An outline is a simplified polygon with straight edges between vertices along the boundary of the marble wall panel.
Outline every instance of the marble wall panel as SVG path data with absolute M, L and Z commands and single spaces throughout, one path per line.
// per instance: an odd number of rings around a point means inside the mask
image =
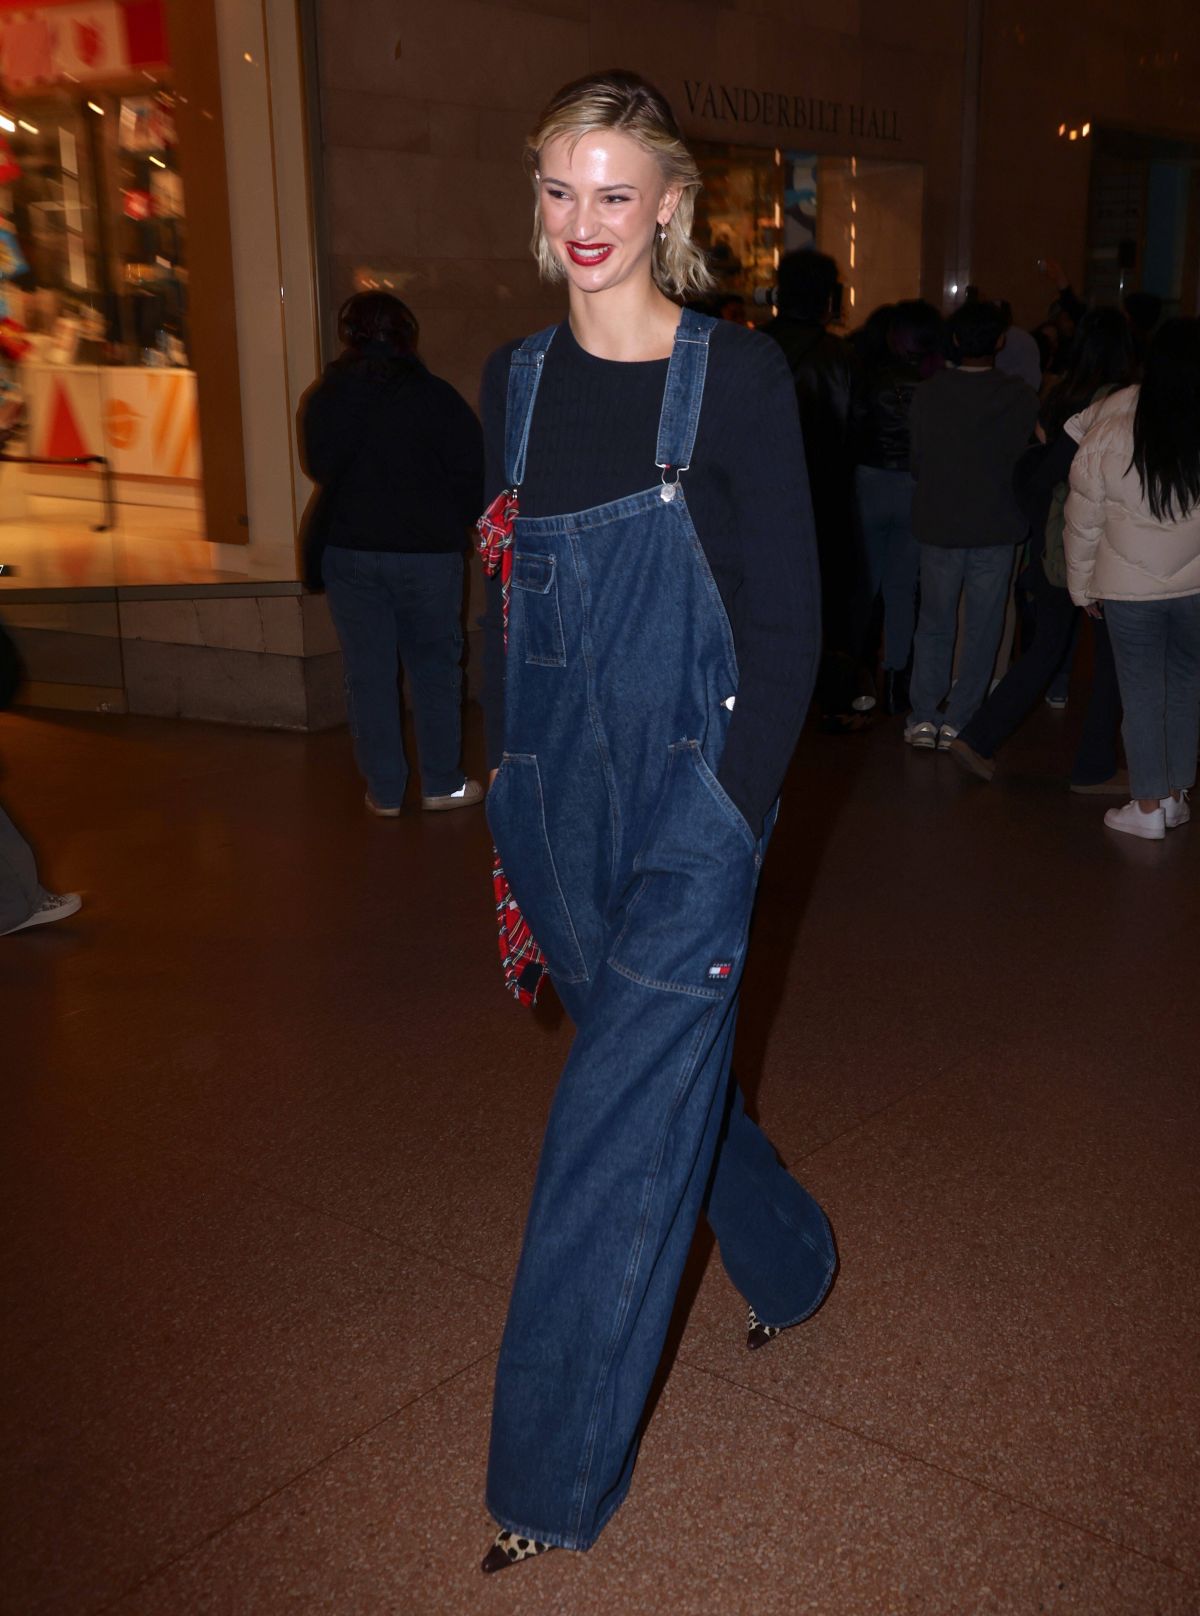
M 121 633 L 128 640 L 145 640 L 169 643 L 200 645 L 204 643 L 194 599 L 185 598 L 122 601 L 120 605 Z
M 591 6 L 591 0 L 497 0 L 497 3 L 511 10 L 527 11 L 534 14 L 587 21 Z
M 163 600 L 133 600 L 120 602 L 121 630 L 127 640 L 202 646 L 296 656 L 305 652 L 301 602 L 298 596 L 243 596 L 229 597 L 211 595 Z
M 303 664 L 303 673 L 306 710 L 306 728 L 312 732 L 336 727 L 347 722 L 344 681 L 340 653 L 334 653 L 306 658 Z
M 484 0 L 443 0 L 436 6 L 400 6 L 393 0 L 355 0 L 352 26 L 348 26 L 343 0 L 322 0 L 318 22 L 323 81 L 328 88 L 403 96 L 418 101 L 433 98 L 486 106 L 524 107 L 539 103 L 559 84 L 585 70 L 589 59 L 587 19 L 488 3 Z
M 436 156 L 460 158 L 473 158 L 479 155 L 480 126 L 481 122 L 480 110 L 473 105 L 439 101 L 429 104 L 427 116 L 429 150 Z
M 10 628 L 24 628 L 67 632 L 91 636 L 116 637 L 120 632 L 116 605 L 112 602 L 61 601 L 56 599 L 39 602 L 1 602 L 3 621 Z
M 432 128 L 432 109 L 424 102 L 410 100 L 393 93 L 375 93 L 329 88 L 322 98 L 323 135 L 331 147 L 376 148 L 421 153 L 435 149 Z
M 116 637 L 19 626 L 10 623 L 11 637 L 16 646 L 29 681 L 92 686 L 120 687 L 122 674 L 121 646 Z
M 250 652 L 131 640 L 125 646 L 125 685 L 130 713 L 201 719 L 265 727 L 304 730 L 308 719 L 303 659 Z

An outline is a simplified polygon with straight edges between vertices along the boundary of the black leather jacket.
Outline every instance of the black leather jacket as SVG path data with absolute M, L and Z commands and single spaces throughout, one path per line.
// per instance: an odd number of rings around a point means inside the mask
M 859 464 L 889 470 L 909 470 L 909 416 L 913 395 L 921 379 L 917 367 L 895 358 L 872 368 L 860 378 L 855 388 L 852 405 L 856 459 Z
M 848 345 L 821 326 L 781 314 L 763 329 L 781 345 L 795 384 L 814 503 L 819 506 L 826 491 L 841 490 L 841 485 L 848 482 L 851 466 L 850 406 L 852 363 Z

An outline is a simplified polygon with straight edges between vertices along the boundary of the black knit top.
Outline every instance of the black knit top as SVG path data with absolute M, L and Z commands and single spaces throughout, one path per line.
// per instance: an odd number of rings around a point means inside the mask
M 794 387 L 783 353 L 770 339 L 729 322 L 712 332 L 701 416 L 691 466 L 682 477 L 689 510 L 730 621 L 739 668 L 737 699 L 719 772 L 720 780 L 757 835 L 778 792 L 812 695 L 820 638 L 819 590 L 812 511 Z M 658 484 L 655 449 L 668 360 L 630 363 L 600 359 L 582 350 L 564 321 L 547 354 L 535 407 L 520 503 L 523 516 L 562 515 L 617 500 Z M 505 486 L 504 429 L 510 342 L 491 356 L 484 369 L 481 398 L 489 501 Z M 489 764 L 498 765 L 503 745 L 504 661 L 498 584 L 489 588 L 485 650 L 485 701 Z

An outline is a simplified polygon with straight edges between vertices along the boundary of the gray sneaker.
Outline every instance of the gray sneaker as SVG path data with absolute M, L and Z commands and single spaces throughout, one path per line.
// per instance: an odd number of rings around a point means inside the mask
M 904 728 L 903 738 L 906 743 L 918 749 L 935 749 L 937 745 L 938 732 L 935 726 L 929 722 L 911 723 Z
M 82 896 L 77 893 L 68 893 L 62 894 L 46 893 L 38 905 L 28 917 L 17 925 L 7 929 L 2 935 L 6 935 L 25 929 L 63 919 L 77 912 L 82 906 Z
M 428 811 L 447 811 L 474 805 L 482 801 L 484 794 L 483 788 L 479 781 L 467 778 L 459 789 L 453 793 L 437 796 L 422 796 L 421 803 L 422 809 Z

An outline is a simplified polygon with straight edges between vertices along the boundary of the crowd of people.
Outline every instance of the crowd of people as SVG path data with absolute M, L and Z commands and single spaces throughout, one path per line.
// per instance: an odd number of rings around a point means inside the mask
M 1031 332 L 1014 325 L 1010 306 L 970 293 L 948 318 L 921 298 L 880 307 L 849 335 L 838 335 L 842 302 L 837 265 L 829 256 L 808 249 L 782 258 L 768 335 L 783 352 L 796 395 L 819 568 L 822 649 L 814 693 L 820 729 L 841 736 L 870 727 L 881 713 L 903 718 L 902 739 L 915 749 L 946 752 L 976 779 L 992 781 L 1000 751 L 1040 701 L 1065 708 L 1076 660 L 1088 699 L 1068 784 L 1074 792 L 1130 797 L 1105 816 L 1110 828 L 1155 838 L 1187 820 L 1200 698 L 1200 657 L 1188 599 L 1200 605 L 1200 516 L 1195 509 L 1200 411 L 1195 322 L 1163 319 L 1159 299 L 1138 291 L 1118 306 L 1085 307 L 1053 259 L 1042 266 L 1057 288 L 1046 320 Z M 480 424 L 463 400 L 419 362 L 416 318 L 394 296 L 376 292 L 352 296 L 340 314 L 344 351 L 309 397 L 302 423 L 310 470 L 322 487 L 306 543 L 308 584 L 326 588 L 344 654 L 349 718 L 369 811 L 387 818 L 400 814 L 408 774 L 395 682 L 400 665 L 410 681 L 426 811 L 473 806 L 486 794 L 460 767 L 462 532 L 489 492 Z M 755 615 L 777 580 L 741 555 L 744 589 L 728 595 L 729 614 Z M 686 305 L 721 330 L 748 324 L 743 299 L 705 291 Z M 597 380 L 581 352 L 567 391 L 553 408 L 568 421 Z M 503 687 L 495 603 L 487 632 L 490 690 Z M 760 783 L 738 781 L 732 795 L 753 822 L 761 822 Z M 760 678 L 741 636 L 741 683 Z M 710 403 L 705 428 L 737 434 Z M 729 558 L 713 553 L 717 586 L 730 574 Z M 488 702 L 491 735 L 500 733 L 502 708 Z M 608 435 L 626 436 L 628 423 L 612 415 Z M 1077 659 L 1085 618 L 1090 644 Z M 701 507 L 712 497 L 696 478 Z M 555 444 L 558 464 L 572 445 Z
M 1159 299 L 1139 291 L 1116 306 L 1085 307 L 1052 259 L 1043 266 L 1058 288 L 1048 319 L 1032 333 L 1014 326 L 1009 304 L 981 299 L 974 289 L 948 319 L 921 299 L 881 307 L 844 339 L 829 329 L 840 305 L 837 265 L 823 254 L 806 252 L 787 255 L 780 266 L 777 317 L 765 329 L 781 345 L 793 374 L 804 436 L 821 562 L 824 652 L 817 692 L 823 730 L 843 735 L 869 725 L 877 709 L 904 717 L 903 738 L 912 748 L 945 752 L 978 780 L 993 780 L 997 754 L 1041 699 L 1064 708 L 1084 617 L 1091 629 L 1089 702 L 1069 781 L 1073 791 L 1130 797 L 1104 816 L 1109 828 L 1156 840 L 1188 819 L 1200 721 L 1200 510 L 1200 369 L 1196 320 L 1163 319 Z M 1118 729 L 1129 767 L 1119 765 Z

